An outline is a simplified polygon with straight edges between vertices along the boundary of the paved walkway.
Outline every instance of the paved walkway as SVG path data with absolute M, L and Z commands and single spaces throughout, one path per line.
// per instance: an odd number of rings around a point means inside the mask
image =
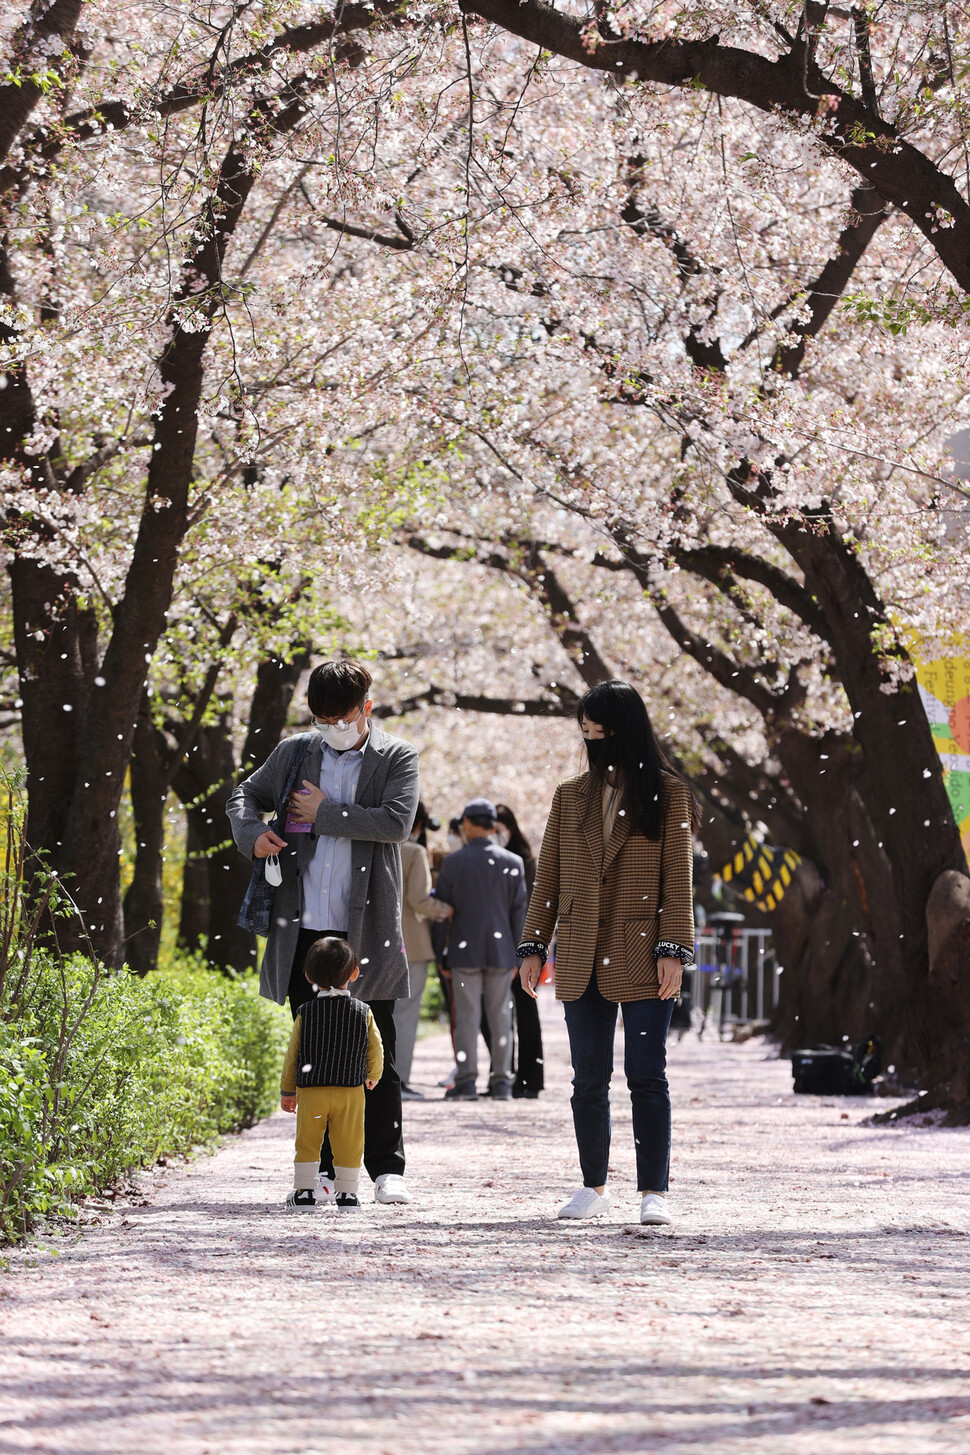
M 700 1044 L 692 1037 L 671 1048 L 671 1079 L 675 1101 L 674 1193 L 681 1220 L 675 1231 L 639 1229 L 625 1089 L 618 1092 L 613 1217 L 609 1223 L 562 1225 L 551 1217 L 575 1182 L 564 1037 L 558 1007 L 546 1002 L 548 1092 L 536 1103 L 450 1105 L 436 1099 L 406 1108 L 414 1206 L 395 1210 L 367 1204 L 359 1216 L 283 1214 L 293 1122 L 281 1114 L 192 1164 L 160 1169 L 143 1180 L 144 1197 L 39 1251 L 16 1254 L 0 1283 L 0 1451 L 159 1455 L 630 1455 L 695 1449 L 705 1455 L 923 1455 L 970 1451 L 970 1131 L 871 1129 L 859 1125 L 868 1108 L 851 1101 L 791 1097 L 788 1064 L 766 1059 L 763 1047 Z M 450 1062 L 445 1037 L 420 1042 L 415 1075 L 430 1088 Z

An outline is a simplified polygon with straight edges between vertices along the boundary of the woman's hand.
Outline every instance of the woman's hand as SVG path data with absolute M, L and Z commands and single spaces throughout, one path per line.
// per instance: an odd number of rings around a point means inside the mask
M 263 859 L 278 853 L 287 847 L 286 841 L 274 832 L 269 830 L 259 836 L 255 842 L 253 848 L 254 858 Z
M 519 971 L 520 981 L 523 988 L 533 999 L 537 999 L 536 989 L 543 967 L 543 959 L 538 955 L 529 955 L 522 960 Z
M 657 962 L 657 967 L 659 979 L 659 998 L 663 1000 L 675 998 L 680 994 L 683 972 L 683 966 L 680 960 L 675 957 L 660 957 Z

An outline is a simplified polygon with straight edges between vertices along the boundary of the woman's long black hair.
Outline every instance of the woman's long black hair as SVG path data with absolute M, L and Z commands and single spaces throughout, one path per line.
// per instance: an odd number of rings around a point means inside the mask
M 533 855 L 529 842 L 521 829 L 513 812 L 509 806 L 499 802 L 496 806 L 498 821 L 509 831 L 510 837 L 506 847 L 509 852 L 516 854 L 525 861 L 531 859 Z
M 633 828 L 654 841 L 661 837 L 663 818 L 663 773 L 669 774 L 689 787 L 681 774 L 676 771 L 657 743 L 646 707 L 638 692 L 630 684 L 612 679 L 585 692 L 578 705 L 576 718 L 582 728 L 584 718 L 601 726 L 606 736 L 598 753 L 587 744 L 590 770 L 596 783 L 602 788 L 612 768 Z M 692 794 L 692 825 L 696 831 L 698 814 Z
M 427 833 L 430 815 L 423 801 L 419 799 L 412 828 L 412 833 L 416 827 L 420 830 L 416 837 L 416 842 L 428 849 Z

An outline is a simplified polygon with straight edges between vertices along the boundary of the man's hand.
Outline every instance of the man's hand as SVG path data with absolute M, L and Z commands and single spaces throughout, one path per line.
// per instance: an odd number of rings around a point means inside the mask
M 537 999 L 536 989 L 543 967 L 543 959 L 538 955 L 529 955 L 522 960 L 519 972 L 520 982 L 523 988 L 533 999 Z
M 314 824 L 319 805 L 324 801 L 326 796 L 318 786 L 304 779 L 302 783 L 303 793 L 295 790 L 291 793 L 288 802 L 288 815 L 297 822 L 303 823 Z
M 289 1113 L 295 1113 L 297 1108 L 297 1098 L 295 1093 L 289 1094 L 281 1093 L 280 1102 L 282 1111 Z
M 657 966 L 659 981 L 659 998 L 663 1000 L 675 998 L 680 994 L 683 971 L 683 966 L 680 960 L 674 957 L 663 957 L 657 960 Z
M 368 1091 L 372 1091 L 377 1085 L 377 1081 L 373 1079 L 366 1079 L 365 1082 L 365 1086 Z
M 287 848 L 286 841 L 269 829 L 258 837 L 254 844 L 253 851 L 255 858 L 264 859 Z

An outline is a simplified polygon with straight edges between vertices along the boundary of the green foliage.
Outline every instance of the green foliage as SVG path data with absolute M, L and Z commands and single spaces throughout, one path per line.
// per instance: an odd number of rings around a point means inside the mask
M 872 298 L 863 293 L 846 293 L 839 308 L 860 324 L 874 324 L 884 329 L 894 337 L 907 334 L 910 328 L 940 321 L 948 327 L 964 327 L 970 310 L 970 299 L 949 288 L 944 298 L 937 298 L 932 308 L 921 303 L 897 297 Z M 949 225 L 949 214 L 941 214 L 940 227 Z
M 422 1021 L 431 1022 L 436 1025 L 443 1021 L 447 1021 L 448 1015 L 446 1002 L 436 970 L 432 964 L 429 969 L 422 1000 L 420 1017 Z
M 9 1241 L 24 1236 L 38 1215 L 67 1211 L 71 1199 L 98 1191 L 165 1154 L 184 1153 L 225 1133 L 249 1126 L 274 1107 L 288 1026 L 282 1010 L 259 997 L 254 978 L 232 981 L 206 970 L 183 970 L 139 979 L 126 972 L 107 976 L 81 955 L 58 965 L 51 956 L 35 953 L 29 1003 L 11 1018 L 0 1020 L 0 1235 Z M 65 1047 L 64 1026 L 74 1029 Z
M 225 1133 L 249 1126 L 274 1107 L 289 1025 L 284 1011 L 258 996 L 255 977 L 228 979 L 187 959 L 143 980 L 127 972 L 108 973 L 94 959 L 78 954 L 64 958 L 56 950 L 57 919 L 70 908 L 65 889 L 25 854 L 22 787 L 18 777 L 0 775 L 0 1092 L 0 1242 L 23 1238 L 39 1216 L 69 1213 L 72 1200 L 101 1190 L 165 1154 L 184 1153 Z

